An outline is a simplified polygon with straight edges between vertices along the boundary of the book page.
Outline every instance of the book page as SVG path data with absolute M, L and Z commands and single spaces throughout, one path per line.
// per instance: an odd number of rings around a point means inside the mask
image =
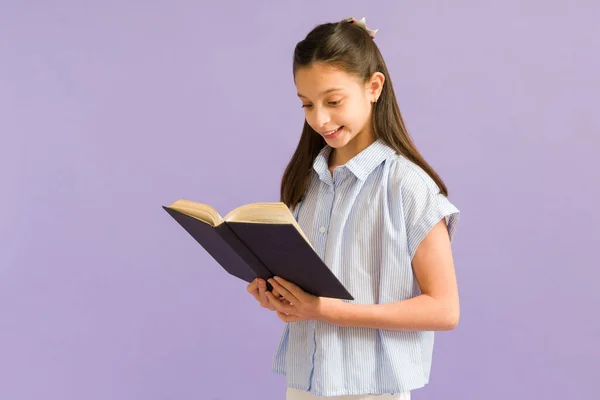
M 224 217 L 223 219 L 227 221 L 253 223 L 278 224 L 290 224 L 294 226 L 312 248 L 312 245 L 305 235 L 287 206 L 282 202 L 263 202 L 261 203 L 253 203 L 241 206 L 233 210 Z
M 180 212 L 200 220 L 213 226 L 217 226 L 223 222 L 223 219 L 217 211 L 217 210 L 210 206 L 206 204 L 198 203 L 192 201 L 186 200 L 179 200 L 167 207 Z

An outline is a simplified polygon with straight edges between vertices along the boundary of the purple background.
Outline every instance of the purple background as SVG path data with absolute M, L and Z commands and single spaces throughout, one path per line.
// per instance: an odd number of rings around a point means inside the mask
M 458 329 L 437 334 L 431 385 L 413 393 L 413 399 L 589 399 L 597 397 L 600 355 L 598 228 L 600 119 L 597 108 L 600 103 L 600 7 L 596 1 L 406 1 L 400 2 L 330 1 L 326 2 L 172 1 L 35 2 L 3 0 L 0 6 L 0 398 L 13 400 L 238 399 L 284 399 L 284 379 L 270 372 L 271 359 L 284 324 L 245 294 L 245 284 L 226 275 L 160 207 L 183 197 L 212 204 L 223 213 L 250 201 L 278 201 L 279 179 L 299 137 L 303 116 L 290 73 L 293 47 L 317 23 L 366 16 L 369 28 L 381 28 L 376 39 L 388 63 L 404 117 L 419 148 L 449 185 L 451 200 L 463 211 L 454 249 L 463 311 Z

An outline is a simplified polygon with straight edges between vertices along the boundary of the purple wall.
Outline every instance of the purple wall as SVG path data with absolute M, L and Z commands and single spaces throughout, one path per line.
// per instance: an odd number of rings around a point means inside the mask
M 291 77 L 291 55 L 295 44 L 317 23 L 366 16 L 369 28 L 380 28 L 377 41 L 388 63 L 404 116 L 419 148 L 447 182 L 451 199 L 463 213 L 454 247 L 463 314 L 457 330 L 438 334 L 430 386 L 413 393 L 414 399 L 590 399 L 596 397 L 600 355 L 598 228 L 600 119 L 597 108 L 600 100 L 600 6 L 595 1 L 425 1 L 374 3 L 362 1 L 294 2 L 104 1 L 91 5 L 76 1 L 32 2 L 4 0 L 0 5 L 0 399 L 17 400 L 283 399 L 284 379 L 270 373 L 270 362 L 284 324 L 245 294 L 245 284 L 227 276 L 160 207 L 182 197 L 213 204 L 223 213 L 246 202 L 278 200 L 279 179 L 299 137 L 303 116 Z

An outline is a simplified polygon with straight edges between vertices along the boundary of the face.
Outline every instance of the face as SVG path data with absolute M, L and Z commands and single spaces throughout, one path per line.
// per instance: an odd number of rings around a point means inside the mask
M 371 80 L 366 83 L 342 70 L 334 67 L 322 64 L 315 64 L 309 67 L 299 69 L 295 75 L 296 88 L 304 110 L 307 123 L 319 134 L 323 137 L 328 145 L 335 148 L 341 148 L 360 141 L 371 142 L 375 139 L 371 129 L 371 120 L 372 104 L 380 95 L 383 82 L 383 74 L 375 74 Z

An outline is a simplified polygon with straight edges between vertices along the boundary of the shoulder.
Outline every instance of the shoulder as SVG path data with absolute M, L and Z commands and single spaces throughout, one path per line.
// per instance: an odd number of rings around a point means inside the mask
M 422 168 L 402 155 L 394 155 L 387 160 L 389 169 L 387 185 L 387 196 L 390 216 L 396 217 L 395 221 L 401 220 L 404 227 L 408 232 L 411 243 L 411 255 L 427 232 L 444 217 L 449 229 L 451 241 L 455 233 L 460 213 L 459 209 L 442 193 L 433 178 Z
M 407 194 L 416 193 L 421 193 L 424 195 L 435 195 L 440 192 L 439 188 L 433 179 L 421 167 L 404 156 L 399 154 L 394 154 L 387 159 L 388 169 L 388 181 L 387 179 L 388 189 L 393 193 L 403 193 Z

